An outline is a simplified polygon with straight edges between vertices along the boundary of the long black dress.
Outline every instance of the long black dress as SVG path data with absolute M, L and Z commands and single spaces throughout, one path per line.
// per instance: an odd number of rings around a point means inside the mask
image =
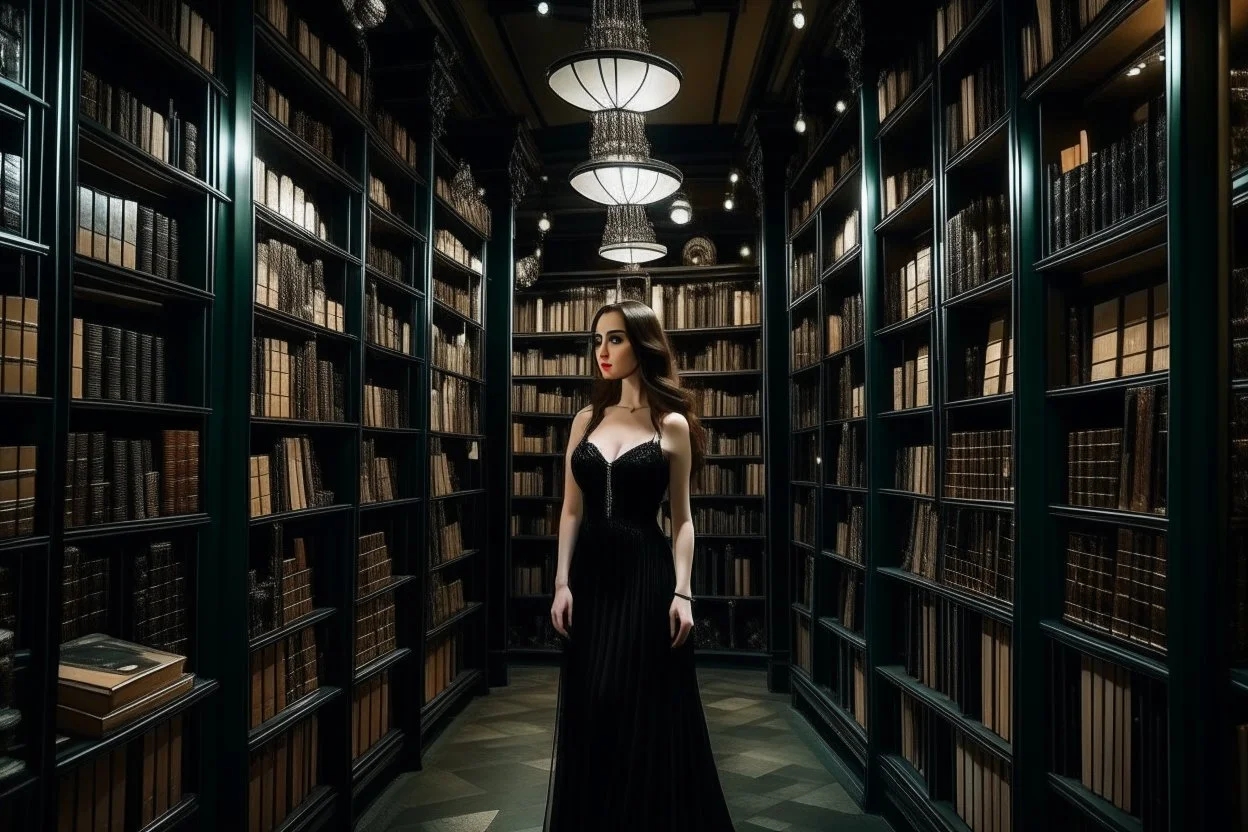
M 584 512 L 569 571 L 569 584 L 573 597 L 573 622 L 563 648 L 554 743 L 544 829 L 548 832 L 731 832 L 733 828 L 715 765 L 698 688 L 691 635 L 680 648 L 672 648 L 668 614 L 676 582 L 671 546 L 657 522 L 657 510 L 669 483 L 669 468 L 657 436 L 608 462 L 596 445 L 584 438 L 573 451 L 570 468 L 583 493 Z

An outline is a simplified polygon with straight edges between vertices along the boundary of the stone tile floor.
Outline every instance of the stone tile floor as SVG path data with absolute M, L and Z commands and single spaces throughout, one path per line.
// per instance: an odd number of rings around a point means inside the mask
M 424 770 L 401 775 L 374 803 L 356 826 L 356 832 L 541 832 L 547 791 L 558 671 L 555 667 L 513 666 L 509 684 L 470 702 L 426 752 Z M 887 832 L 891 829 L 882 818 L 862 814 L 842 785 L 819 761 L 809 743 L 810 730 L 795 730 L 802 718 L 789 707 L 790 695 L 767 692 L 764 673 L 754 670 L 698 668 L 702 698 L 721 781 L 738 832 Z

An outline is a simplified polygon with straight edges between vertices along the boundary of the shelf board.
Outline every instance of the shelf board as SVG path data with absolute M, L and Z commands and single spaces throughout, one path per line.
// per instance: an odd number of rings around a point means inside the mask
M 365 341 L 366 352 L 370 355 L 379 358 L 414 363 L 420 363 L 421 359 L 416 356 L 407 354 L 397 350 L 370 342 Z
M 456 613 L 446 620 L 426 631 L 426 640 L 434 638 L 442 633 L 447 631 L 461 621 L 465 620 L 472 614 L 485 606 L 480 600 L 467 603 L 464 609 Z
M 925 405 L 925 406 L 883 411 L 878 414 L 878 418 L 885 419 L 901 419 L 918 416 L 931 416 L 933 409 L 931 405 Z
M 954 507 L 985 510 L 1002 511 L 1013 511 L 1015 502 L 1011 501 L 959 498 L 945 496 L 941 498 L 942 504 Z
M 413 575 L 395 575 L 390 578 L 387 584 L 377 589 L 372 590 L 365 594 L 356 597 L 354 604 L 359 605 L 367 602 L 387 593 L 395 591 L 411 582 L 416 580 L 417 576 Z
M 930 231 L 934 222 L 932 212 L 933 190 L 933 182 L 930 178 L 925 184 L 877 223 L 873 231 L 878 234 L 891 233 L 912 234 L 926 229 Z
M 740 648 L 695 648 L 695 655 L 704 657 L 715 658 L 750 658 L 754 659 L 765 658 L 769 655 L 766 651 L 759 651 Z
M 431 495 L 430 501 L 454 499 L 472 496 L 482 495 L 486 493 L 486 488 L 475 488 L 471 489 L 464 489 L 446 494 L 438 495 Z
M 132 182 L 146 189 L 167 195 L 171 189 L 184 194 L 207 195 L 225 204 L 233 202 L 228 195 L 199 178 L 156 158 L 93 119 L 79 115 L 79 156 L 80 160 Z
M 918 328 L 924 324 L 930 324 L 933 316 L 930 308 L 878 329 L 874 332 L 875 338 L 882 338 L 905 332 L 909 330 Z
M 825 557 L 833 561 L 843 565 L 861 570 L 866 570 L 865 564 L 859 561 L 834 551 L 827 549 L 823 549 L 819 551 L 820 556 Z
M 943 69 L 953 62 L 958 53 L 972 38 L 979 27 L 983 24 L 985 19 L 994 11 L 996 4 L 988 1 L 962 28 L 952 41 L 948 42 L 944 49 L 936 59 L 939 66 Z
M 142 832 L 169 832 L 182 828 L 186 821 L 194 815 L 199 807 L 198 795 L 191 793 L 183 793 L 181 799 L 173 806 L 161 815 L 142 828 Z
M 1168 518 L 1164 515 L 1109 509 L 1062 505 L 1050 505 L 1050 514 L 1055 517 L 1093 522 L 1108 523 L 1125 526 L 1129 528 L 1158 530 L 1163 532 L 1168 526 Z
M 1012 271 L 988 280 L 975 287 L 963 291 L 943 301 L 942 305 L 947 309 L 959 308 L 965 306 L 991 305 L 997 303 L 1008 303 L 1009 294 L 1012 289 L 1014 275 Z
M 95 288 L 103 287 L 103 291 L 116 292 L 126 296 L 152 300 L 160 302 L 177 301 L 204 303 L 211 303 L 214 294 L 189 285 L 142 272 L 112 265 L 79 255 L 74 256 L 74 280 L 75 290 L 80 287 Z
M 403 731 L 396 728 L 389 731 L 370 748 L 351 763 L 351 773 L 353 784 L 353 793 L 361 790 L 395 758 L 403 743 L 405 736 Z
M 679 370 L 679 376 L 683 378 L 727 378 L 738 377 L 742 378 L 761 377 L 763 371 L 756 369 L 741 369 L 737 370 Z
M 923 81 L 880 123 L 876 132 L 877 139 L 882 140 L 888 138 L 898 125 L 917 112 L 916 108 L 931 91 L 933 84 L 933 74 L 930 70 Z
M 399 647 L 365 664 L 353 672 L 353 684 L 358 685 L 376 675 L 390 668 L 411 655 L 413 651 L 409 648 Z
M 811 210 L 810 214 L 789 234 L 789 241 L 794 240 L 812 227 L 812 223 L 817 222 L 820 216 L 821 210 L 845 193 L 844 187 L 848 182 L 858 180 L 861 172 L 861 161 L 858 161 L 847 171 L 833 187 Z
M 444 375 L 458 378 L 466 382 L 476 384 L 485 384 L 485 379 L 466 374 L 440 366 L 436 364 L 431 364 L 431 369 Z
M 50 537 L 44 533 L 39 535 L 34 535 L 0 540 L 0 555 L 5 555 L 10 553 L 19 552 L 29 549 L 44 547 L 50 545 Z
M 482 434 L 468 433 L 459 433 L 447 431 L 431 430 L 426 432 L 431 436 L 447 439 L 465 441 L 481 441 L 485 438 Z
M 50 252 L 50 247 L 46 245 L 8 231 L 0 231 L 0 248 L 7 248 L 25 253 L 43 256 Z
M 1012 404 L 1014 398 L 1014 393 L 1005 393 L 961 399 L 945 402 L 944 411 L 983 408 Z
M 1233 688 L 1241 695 L 1248 694 L 1248 668 L 1232 668 L 1231 675 Z
M 253 304 L 253 315 L 256 320 L 262 321 L 310 336 L 324 338 L 347 343 L 352 343 L 358 340 L 356 336 L 326 328 L 284 312 L 263 305 Z
M 903 489 L 883 488 L 876 489 L 879 494 L 896 497 L 914 499 L 928 501 L 934 501 L 935 497 L 931 495 L 908 491 Z
M 747 596 L 733 595 L 695 595 L 695 601 L 726 602 L 748 601 L 753 602 L 761 602 L 767 600 L 767 596 L 761 595 L 751 595 Z M 552 597 L 548 595 L 543 597 Z
M 728 415 L 706 415 L 698 414 L 699 420 L 703 422 L 712 421 L 731 421 L 754 420 L 762 418 L 760 414 Z
M 478 280 L 482 279 L 483 275 L 455 259 L 434 246 L 432 249 L 433 255 L 433 262 L 435 266 L 439 266 L 450 270 L 456 274 Z
M 309 627 L 313 626 L 326 620 L 335 614 L 336 609 L 331 607 L 321 607 L 283 626 L 257 636 L 249 640 L 248 648 L 249 652 L 257 650 L 276 643 Z
M 924 577 L 896 567 L 878 567 L 876 572 L 889 576 L 895 580 L 925 589 L 1004 623 L 1011 624 L 1013 616 L 1012 608 L 1000 600 L 959 588 L 936 582 Z
M 479 241 L 482 245 L 490 239 L 490 234 L 472 224 L 469 220 L 453 207 L 447 200 L 437 193 L 435 187 L 434 198 L 434 204 L 436 208 L 441 210 L 445 215 L 451 217 L 453 222 L 459 226 L 459 231 L 467 232 L 467 235 Z M 435 228 L 438 227 L 435 221 Z
M 360 427 L 358 423 L 352 422 L 343 422 L 324 420 L 312 420 L 285 418 L 252 416 L 250 420 L 253 426 L 283 429 L 316 430 L 355 430 Z
M 1109 802 L 1088 790 L 1077 780 L 1049 772 L 1048 779 L 1051 790 L 1096 820 L 1102 827 L 1119 832 L 1144 832 L 1143 823 L 1138 819 L 1124 812 Z
M 176 699 L 167 703 L 100 739 L 73 738 L 56 752 L 55 768 L 60 773 L 91 760 L 140 736 L 161 722 L 203 701 L 219 687 L 218 681 L 197 677 L 189 691 Z
M 66 541 L 71 542 L 140 533 L 165 532 L 175 530 L 193 528 L 206 525 L 212 520 L 207 513 L 199 513 L 163 516 L 138 520 L 112 522 L 65 529 L 63 534 Z
M 560 502 L 563 498 L 559 496 L 549 495 L 527 495 L 513 494 L 510 499 L 517 500 L 526 500 L 538 502 Z
M 1009 118 L 1008 112 L 1001 116 L 983 132 L 952 156 L 945 164 L 945 174 L 958 174 L 982 167 L 987 167 L 998 161 L 1004 172 L 1008 160 L 1006 156 Z
M 1169 370 L 1130 375 L 1083 384 L 1064 387 L 1053 388 L 1046 391 L 1046 398 L 1057 399 L 1090 395 L 1139 386 L 1148 386 L 1168 383 L 1169 377 Z
M 865 339 L 856 342 L 831 353 L 824 355 L 821 359 L 822 362 L 831 362 L 865 348 Z
M 270 523 L 284 523 L 348 513 L 354 508 L 351 504 L 338 503 L 332 505 L 298 510 L 272 513 L 265 515 L 250 517 L 248 522 L 253 526 Z
M 574 418 L 575 414 L 543 413 L 539 412 L 517 411 L 512 411 L 510 415 L 515 418 L 537 418 L 560 419 L 570 419 Z
M 905 758 L 895 754 L 884 754 L 879 757 L 888 795 L 909 822 L 921 821 L 920 828 L 944 832 L 973 832 L 970 828 L 956 813 L 950 803 L 931 799 L 928 795 L 928 785 Z M 890 781 L 894 788 L 888 789 Z M 904 805 L 897 801 L 904 801 Z
M 304 696 L 255 728 L 248 730 L 248 750 L 253 751 L 289 729 L 297 722 L 311 715 L 342 693 L 341 689 L 334 687 L 322 687 Z
M 564 453 L 552 452 L 535 452 L 513 451 L 511 456 L 516 457 L 534 458 L 537 459 L 544 458 L 555 459 L 564 457 Z
M 98 8 L 103 14 L 93 16 L 94 20 L 104 20 L 118 32 L 123 32 L 125 37 L 141 44 L 148 50 L 160 56 L 166 64 L 194 77 L 217 90 L 222 95 L 228 95 L 228 90 L 222 81 L 196 62 L 166 34 L 157 28 L 143 16 L 126 4 L 115 0 L 93 0 L 86 6 Z M 160 72 L 157 67 L 148 67 L 149 71 Z M 221 57 L 219 49 L 217 57 Z
M 512 332 L 512 340 L 586 340 L 591 337 L 593 333 L 586 331 L 570 331 L 566 332 Z M 673 333 L 682 333 L 690 330 L 674 330 Z
M 909 675 L 902 666 L 881 666 L 876 668 L 879 674 L 944 717 L 948 721 L 953 723 L 964 732 L 978 740 L 980 744 L 1000 758 L 1008 762 L 1012 759 L 1012 749 L 1010 743 L 988 728 L 980 721 L 966 715 L 958 704 L 947 696 L 923 684 Z
M 374 281 L 379 288 L 390 290 L 423 299 L 424 294 L 422 290 L 387 275 L 370 266 L 365 266 L 365 273 L 368 278 Z
M 711 494 L 693 493 L 689 495 L 690 499 L 695 501 L 700 500 L 764 500 L 766 495 L 758 494 Z
M 850 424 L 865 423 L 867 417 L 861 416 L 853 417 L 841 417 L 825 420 L 824 425 L 830 427 L 838 427 L 845 424 Z
M 1035 271 L 1043 273 L 1066 271 L 1088 272 L 1119 260 L 1134 256 L 1154 246 L 1165 242 L 1167 203 L 1162 202 L 1106 228 L 1043 258 L 1034 264 Z
M 426 735 L 431 727 L 446 713 L 459 698 L 463 692 L 473 686 L 481 677 L 482 671 L 478 669 L 466 669 L 458 674 L 447 687 L 442 690 L 428 703 L 422 706 L 420 715 L 422 735 Z
M 1168 669 L 1163 660 L 1144 655 L 1126 644 L 1097 636 L 1062 621 L 1054 620 L 1042 620 L 1039 628 L 1055 641 L 1080 651 L 1145 674 L 1149 676 L 1163 681 L 1168 678 Z
M 306 85 L 316 89 L 323 99 L 334 102 L 339 113 L 356 125 L 363 126 L 365 122 L 359 110 L 301 55 L 289 44 L 284 36 L 266 18 L 259 14 L 254 14 L 254 22 L 255 42 L 257 46 L 263 45 L 284 64 L 286 69 L 300 76 Z
M 740 325 L 697 327 L 674 328 L 666 330 L 667 335 L 672 337 L 679 336 L 691 337 L 702 336 L 759 336 L 761 332 L 761 324 L 746 324 Z M 575 333 L 589 338 L 592 333 Z
M 405 177 L 416 182 L 422 188 L 427 188 L 427 183 L 422 173 L 410 164 L 392 147 L 374 124 L 368 123 L 367 128 L 370 151 L 377 153 L 390 167 L 393 172 L 399 172 Z
M 699 533 L 695 536 L 697 540 L 763 540 L 767 537 L 763 534 L 753 533 L 729 534 L 717 534 Z
M 844 626 L 837 618 L 824 616 L 818 619 L 818 624 L 843 639 L 853 644 L 861 650 L 865 651 L 867 649 L 866 640 L 864 636 Z
M 203 417 L 211 414 L 212 408 L 180 404 L 101 399 L 70 399 L 71 411 L 89 411 L 170 416 L 190 416 Z
M 484 325 L 480 322 L 462 313 L 439 298 L 433 297 L 433 307 L 435 311 L 440 310 L 445 313 L 450 315 L 459 320 L 478 329 L 484 329 Z
M 843 485 L 835 483 L 825 483 L 822 488 L 847 493 L 866 494 L 868 490 L 866 487 L 859 486 Z
M 794 379 L 798 377 L 818 369 L 821 365 L 821 358 L 791 370 L 789 374 L 790 379 Z
M 424 431 L 420 428 L 404 427 L 389 427 L 373 426 L 363 425 L 362 430 L 367 433 L 386 435 L 401 437 L 415 438 L 423 435 Z
M 285 236 L 290 241 L 314 250 L 319 254 L 337 259 L 353 266 L 359 266 L 363 264 L 359 258 L 332 242 L 323 239 L 263 204 L 255 202 L 253 206 L 257 222 L 262 223 L 271 230 Z
M 345 189 L 353 194 L 363 193 L 363 185 L 340 166 L 295 135 L 290 129 L 274 118 L 260 105 L 253 103 L 252 110 L 253 124 L 259 128 L 261 133 L 283 148 L 285 153 L 294 156 L 305 170 L 312 169 L 321 180 Z
M 392 235 L 399 236 L 422 243 L 426 242 L 423 234 L 405 220 L 371 200 L 367 202 L 370 225 L 368 230 L 370 237 L 374 229 L 373 224 L 377 226 L 377 230 L 383 231 Z
M 430 573 L 453 567 L 459 565 L 480 552 L 482 550 L 476 549 L 469 549 L 457 556 L 441 563 L 430 565 L 428 569 Z
M 425 498 L 419 497 L 407 497 L 390 500 L 368 502 L 359 504 L 359 508 L 360 512 L 410 506 L 418 504 Z
M 301 832 L 317 825 L 327 814 L 331 813 L 335 805 L 335 793 L 331 787 L 322 785 L 314 789 L 307 795 L 302 803 L 289 815 L 281 826 L 277 827 L 276 832 Z
M 809 619 L 812 617 L 812 612 L 809 606 L 806 605 L 799 602 L 793 602 L 791 605 L 791 609 L 795 612 Z
M 513 375 L 510 379 L 514 382 L 559 382 L 570 383 L 589 382 L 595 380 L 592 376 L 568 375 Z
M 1021 96 L 1029 101 L 1047 93 L 1068 91 L 1075 84 L 1069 83 L 1072 78 L 1079 82 L 1105 74 L 1163 27 L 1165 3 L 1161 0 L 1122 0 L 1102 11 L 1066 50 L 1053 58 L 1047 66 L 1026 82 Z
M 790 675 L 792 680 L 797 681 L 794 692 L 803 696 L 823 717 L 829 728 L 835 731 L 850 747 L 859 758 L 859 762 L 866 760 L 867 740 L 866 730 L 838 703 L 813 681 L 807 673 L 796 665 L 792 665 Z
M 51 107 L 46 100 L 33 93 L 23 85 L 9 78 L 0 76 L 0 96 L 11 95 L 21 100 L 24 105 L 29 104 L 47 110 Z
M 791 312 L 809 301 L 817 298 L 820 288 L 819 282 L 815 281 L 813 285 L 798 296 L 792 297 L 789 304 L 789 308 Z
M 0 802 L 7 802 L 31 788 L 38 782 L 38 776 L 27 773 L 26 776 L 17 779 L 10 783 L 9 781 L 0 782 Z M 27 772 L 30 770 L 28 765 Z
M 820 282 L 825 284 L 844 273 L 847 267 L 851 264 L 859 260 L 861 253 L 861 245 L 854 245 L 854 246 L 824 268 L 820 276 Z
M 8 407 L 21 406 L 29 407 L 34 406 L 50 406 L 54 400 L 51 396 L 0 393 L 0 406 Z
M 508 655 L 520 657 L 551 657 L 560 655 L 563 651 L 558 647 L 520 646 L 509 646 L 506 651 Z

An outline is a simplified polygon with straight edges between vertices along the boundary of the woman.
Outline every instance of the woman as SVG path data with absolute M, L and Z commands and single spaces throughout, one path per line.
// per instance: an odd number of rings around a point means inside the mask
M 728 832 L 733 829 L 711 751 L 694 665 L 690 579 L 695 536 L 689 502 L 690 473 L 703 457 L 705 435 L 680 384 L 668 339 L 652 309 L 632 300 L 602 306 L 592 324 L 593 353 L 599 369 L 589 406 L 575 415 L 565 460 L 565 491 L 560 523 L 555 597 L 551 609 L 552 624 L 565 640 L 545 824 L 545 832 Z M 669 492 L 674 546 L 669 543 L 656 519 L 665 490 Z

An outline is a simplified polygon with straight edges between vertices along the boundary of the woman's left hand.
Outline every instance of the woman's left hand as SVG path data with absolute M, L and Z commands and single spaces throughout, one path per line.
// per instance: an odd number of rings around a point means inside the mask
M 685 643 L 693 626 L 691 601 L 675 596 L 669 609 L 669 618 L 670 632 L 673 640 L 671 646 L 673 648 L 679 647 Z

